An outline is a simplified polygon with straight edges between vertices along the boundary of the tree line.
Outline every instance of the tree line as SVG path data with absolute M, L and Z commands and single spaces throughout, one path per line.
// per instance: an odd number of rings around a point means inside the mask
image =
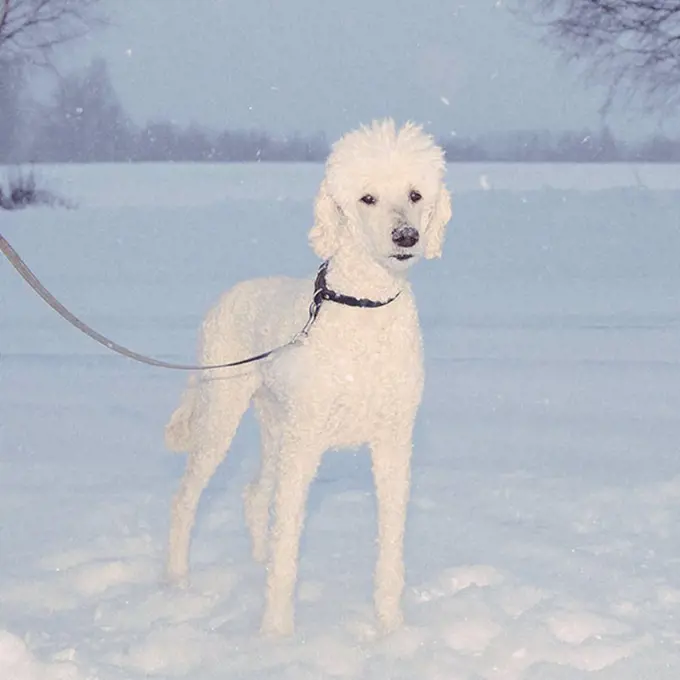
M 62 44 L 78 39 L 106 23 L 101 0 L 0 0 L 0 163 L 45 162 L 206 161 L 321 161 L 327 156 L 329 146 L 323 134 L 299 134 L 280 139 L 259 130 L 211 130 L 197 125 L 181 126 L 168 120 L 156 120 L 140 126 L 133 124 L 116 95 L 105 62 L 97 59 L 85 71 L 57 79 L 52 100 L 41 104 L 30 101 L 25 82 L 38 66 L 53 71 L 53 54 Z M 677 110 L 680 99 L 680 0 L 512 0 L 518 15 L 536 25 L 543 34 L 567 59 L 586 60 L 592 76 L 609 84 L 610 92 L 602 108 L 606 110 L 616 96 L 644 102 L 650 108 Z M 615 138 L 607 126 L 595 131 L 520 131 L 469 138 L 452 135 L 440 141 L 450 161 L 597 162 L 637 161 L 680 162 L 680 140 L 661 133 L 635 143 Z
M 156 120 L 141 126 L 135 125 L 125 111 L 111 82 L 106 62 L 98 58 L 84 71 L 59 78 L 50 102 L 41 104 L 27 102 L 20 71 L 10 63 L 0 63 L 0 163 L 55 162 L 136 162 L 159 161 L 207 162 L 274 162 L 278 161 L 319 162 L 325 159 L 330 148 L 323 133 L 278 138 L 263 131 L 247 130 L 214 130 L 197 125 L 181 126 L 168 120 Z M 469 137 L 452 136 L 440 141 L 450 162 L 680 162 L 680 140 L 660 134 L 635 143 L 617 139 L 606 126 L 597 131 L 517 131 Z
M 106 63 L 98 59 L 85 72 L 58 79 L 53 99 L 44 105 L 28 101 L 25 78 L 38 67 L 52 68 L 53 52 L 63 45 L 107 24 L 100 0 L 0 0 L 0 163 L 39 161 L 67 162 L 130 161 L 323 161 L 329 146 L 323 134 L 300 135 L 279 139 L 260 131 L 209 130 L 196 125 L 183 127 L 167 120 L 152 121 L 142 126 L 134 125 L 122 107 L 111 84 Z M 510 0 L 517 16 L 533 24 L 566 59 L 585 62 L 593 79 L 609 83 L 609 95 L 603 105 L 605 112 L 615 97 L 622 97 L 628 102 L 641 101 L 645 107 L 676 111 L 680 101 L 680 0 Z M 608 162 L 625 161 L 680 162 L 680 141 L 660 133 L 637 144 L 618 139 L 605 126 L 601 130 L 554 133 L 543 131 L 520 131 L 474 138 L 450 137 L 441 141 L 450 161 L 537 161 Z

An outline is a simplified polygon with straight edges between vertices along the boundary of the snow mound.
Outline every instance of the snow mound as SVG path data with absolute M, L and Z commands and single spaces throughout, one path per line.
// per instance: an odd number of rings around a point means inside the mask
M 49 663 L 40 662 L 35 658 L 24 641 L 20 638 L 4 630 L 0 630 L 0 677 L 6 680 L 86 680 L 85 676 L 81 675 L 75 665 L 69 660 L 60 660 L 61 658 L 75 656 L 74 650 L 65 650 L 55 656 L 55 660 Z

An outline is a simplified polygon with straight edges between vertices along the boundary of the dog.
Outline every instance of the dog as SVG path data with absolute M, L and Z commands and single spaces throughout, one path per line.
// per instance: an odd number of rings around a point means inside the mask
M 378 555 L 375 573 L 374 607 L 381 630 L 392 631 L 402 624 L 401 598 L 404 585 L 403 542 L 409 490 L 413 427 L 424 384 L 422 341 L 415 300 L 406 275 L 417 260 L 441 257 L 452 202 L 444 182 L 445 164 L 443 151 L 419 126 L 409 123 L 399 129 L 389 118 L 350 132 L 333 145 L 315 203 L 314 222 L 308 237 L 315 254 L 325 262 L 314 281 L 268 277 L 239 283 L 224 295 L 203 321 L 199 355 L 203 364 L 217 364 L 262 353 L 289 342 L 309 322 L 309 328 L 294 342 L 264 360 L 234 369 L 218 369 L 193 378 L 166 427 L 166 447 L 189 454 L 186 469 L 172 504 L 167 571 L 170 581 L 184 584 L 188 577 L 190 538 L 201 493 L 224 458 L 243 413 L 253 404 L 262 432 L 260 471 L 244 492 L 245 513 L 255 560 L 267 563 L 266 603 L 261 629 L 265 634 L 286 635 L 294 631 L 294 600 L 299 547 L 308 490 L 326 450 L 369 445 L 378 505 Z M 311 318 L 308 311 L 313 300 L 317 302 Z M 275 514 L 270 528 L 270 504 Z

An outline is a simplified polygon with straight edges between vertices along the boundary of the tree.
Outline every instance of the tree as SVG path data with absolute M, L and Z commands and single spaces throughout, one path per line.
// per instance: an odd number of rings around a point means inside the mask
M 588 59 L 588 75 L 597 79 L 605 77 L 609 85 L 609 94 L 604 106 L 605 111 L 617 96 L 624 95 L 630 100 L 641 96 L 641 104 L 646 107 L 667 110 L 680 106 L 680 0 L 520 0 L 522 12 L 547 29 L 548 40 L 558 46 L 569 60 Z
M 15 61 L 26 62 L 38 65 L 49 65 L 53 51 L 58 46 L 85 35 L 93 25 L 104 21 L 99 11 L 100 0 L 0 0 L 0 58 L 4 61 Z
M 51 66 L 53 52 L 58 46 L 82 36 L 94 25 L 103 22 L 103 16 L 99 11 L 100 0 L 0 0 L 0 161 L 6 161 L 26 149 L 27 143 L 24 133 L 27 127 L 27 113 L 22 109 L 23 89 L 27 76 L 27 66 Z
M 0 163 L 12 159 L 17 150 L 20 129 L 24 118 L 21 114 L 21 100 L 23 85 L 23 75 L 19 63 L 0 60 Z
M 49 111 L 39 133 L 33 155 L 45 161 L 68 162 L 124 161 L 129 159 L 133 145 L 132 126 L 121 105 L 109 77 L 107 63 L 102 59 L 95 59 L 83 74 L 74 74 L 61 79 L 57 85 Z
M 178 145 L 179 135 L 179 129 L 172 122 L 161 120 L 149 122 L 139 134 L 136 145 L 135 160 L 148 161 L 162 161 L 177 160 L 175 152 Z

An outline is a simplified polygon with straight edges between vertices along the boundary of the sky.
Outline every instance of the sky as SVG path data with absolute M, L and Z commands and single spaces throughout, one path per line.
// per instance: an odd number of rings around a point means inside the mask
M 574 68 L 561 63 L 556 51 L 541 43 L 540 29 L 519 20 L 505 3 L 513 0 L 356 0 L 103 0 L 112 24 L 107 29 L 93 33 L 63 57 L 63 70 L 85 66 L 93 56 L 104 56 L 110 63 L 112 79 L 126 109 L 137 123 L 164 117 L 185 125 L 192 122 L 216 128 L 262 128 L 281 135 L 322 131 L 332 138 L 361 123 L 385 116 L 420 122 L 437 135 L 480 135 L 516 129 L 597 129 L 603 122 L 599 111 L 604 99 L 604 88 L 587 86 Z M 641 114 L 626 114 L 619 109 L 606 120 L 617 133 L 634 137 L 656 130 L 658 123 Z

